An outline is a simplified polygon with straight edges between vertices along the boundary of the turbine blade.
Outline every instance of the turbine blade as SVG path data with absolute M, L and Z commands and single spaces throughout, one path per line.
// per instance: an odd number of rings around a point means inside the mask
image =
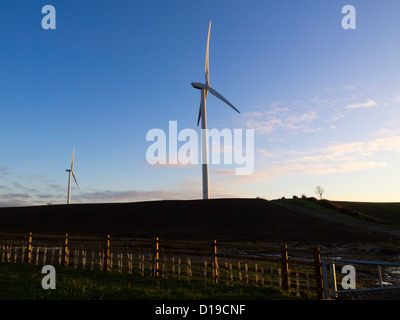
M 74 154 L 75 148 L 74 146 L 73 152 L 71 164 L 71 171 L 73 169 L 74 159 Z
M 239 113 L 240 113 L 240 111 L 236 109 L 233 105 L 220 94 L 215 90 L 210 87 L 208 89 L 213 95 L 221 100 L 227 104 L 232 108 Z
M 197 126 L 199 126 L 199 124 L 201 117 L 201 104 L 199 108 L 199 113 L 198 117 Z
M 211 22 L 210 20 L 208 35 L 207 44 L 206 55 L 205 68 L 205 72 L 206 84 L 209 85 L 209 44 L 210 34 L 211 26 Z
M 76 179 L 73 171 L 71 171 L 73 177 L 76 184 L 78 188 L 79 189 L 80 189 Z

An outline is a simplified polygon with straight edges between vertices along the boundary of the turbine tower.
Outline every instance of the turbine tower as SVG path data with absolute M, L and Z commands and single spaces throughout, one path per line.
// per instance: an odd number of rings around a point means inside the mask
M 70 204 L 71 186 L 71 173 L 72 175 L 74 180 L 78 188 L 79 188 L 79 186 L 75 177 L 73 169 L 74 161 L 74 156 L 75 148 L 74 146 L 73 152 L 71 164 L 71 169 L 66 169 L 66 172 L 70 173 L 69 174 L 68 185 L 68 189 L 67 204 Z
M 206 107 L 206 100 L 208 92 L 209 92 L 219 99 L 227 104 L 237 112 L 240 113 L 233 105 L 220 94 L 210 86 L 209 79 L 209 43 L 211 26 L 211 22 L 210 20 L 208 35 L 206 52 L 205 69 L 205 84 L 196 82 L 192 82 L 191 85 L 195 88 L 201 90 L 201 99 L 198 118 L 197 126 L 198 126 L 201 118 L 202 141 L 202 169 L 203 191 L 203 199 L 210 199 L 209 184 L 208 154 L 208 137 L 207 130 Z

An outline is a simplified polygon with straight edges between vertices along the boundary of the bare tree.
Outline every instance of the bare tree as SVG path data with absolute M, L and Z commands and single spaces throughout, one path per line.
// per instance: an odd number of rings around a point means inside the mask
M 322 196 L 324 192 L 324 189 L 322 187 L 318 186 L 317 186 L 315 190 L 315 192 L 318 196 L 319 194 L 319 196 L 322 201 Z

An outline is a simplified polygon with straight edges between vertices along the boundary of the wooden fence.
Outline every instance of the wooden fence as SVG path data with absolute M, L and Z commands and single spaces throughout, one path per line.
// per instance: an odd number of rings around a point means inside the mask
M 114 271 L 131 274 L 135 272 L 145 276 L 175 277 L 189 281 L 200 280 L 217 284 L 240 285 L 274 286 L 294 293 L 298 296 L 320 299 L 324 298 L 321 263 L 321 255 L 319 247 L 307 248 L 288 247 L 287 245 L 273 246 L 260 243 L 229 243 L 213 241 L 176 241 L 156 238 L 152 239 L 104 236 L 54 235 L 42 235 L 30 233 L 26 235 L 16 234 L 0 234 L 0 254 L 1 262 L 21 262 L 35 264 L 44 264 L 59 265 L 87 270 Z

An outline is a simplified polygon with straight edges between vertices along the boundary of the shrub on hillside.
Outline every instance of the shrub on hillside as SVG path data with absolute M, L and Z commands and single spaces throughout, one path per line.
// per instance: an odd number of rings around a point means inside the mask
M 260 200 L 267 200 L 265 198 L 257 196 L 255 199 Z
M 339 209 L 337 205 L 336 205 L 330 201 L 325 199 L 320 199 L 322 200 L 318 200 L 318 203 L 326 207 L 333 209 Z

